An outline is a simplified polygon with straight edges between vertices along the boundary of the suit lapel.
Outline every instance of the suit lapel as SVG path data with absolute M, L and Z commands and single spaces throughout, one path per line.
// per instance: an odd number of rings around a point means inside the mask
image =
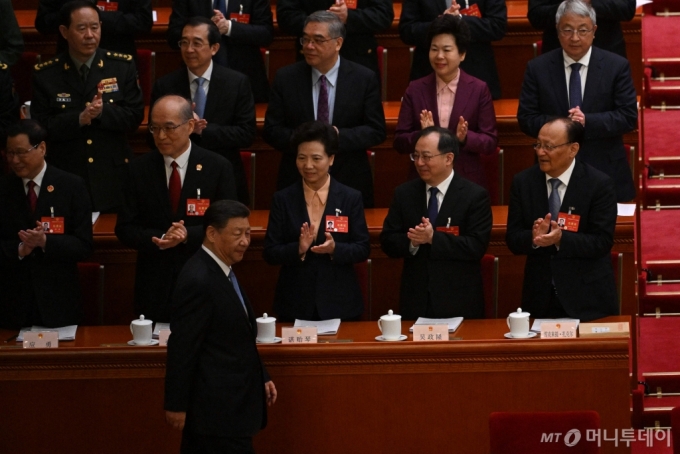
M 190 198 L 197 198 L 198 193 L 197 190 L 201 189 L 200 186 L 203 180 L 200 173 L 197 169 L 201 162 L 200 157 L 195 145 L 192 145 L 192 149 L 188 161 L 181 193 L 178 211 L 183 214 L 186 204 L 186 200 Z
M 337 184 L 332 177 L 328 177 L 331 178 L 330 183 L 328 195 L 324 211 L 320 220 L 319 230 L 318 228 L 316 242 L 320 244 L 326 241 L 325 236 L 325 222 L 326 216 L 336 216 L 335 208 L 340 208 L 339 204 L 339 200 L 337 188 Z M 341 216 L 343 215 L 341 212 Z
M 54 196 L 53 194 L 62 189 L 55 183 L 53 170 L 48 166 L 44 174 L 36 206 L 36 213 L 50 213 L 50 206 L 54 207 Z M 52 191 L 47 190 L 50 185 L 54 189 Z M 55 212 L 55 216 L 64 216 L 61 214 Z
M 531 191 L 531 196 L 533 200 L 532 206 L 537 208 L 538 212 L 535 214 L 535 218 L 543 217 L 550 212 L 547 191 L 546 174 L 539 169 L 538 165 L 535 165 L 532 171 L 532 180 L 531 180 L 533 188 Z
M 219 66 L 213 63 L 213 70 L 211 75 L 210 86 L 207 95 L 203 118 L 213 118 L 216 110 L 219 106 L 221 98 L 220 95 L 221 91 L 219 87 L 222 86 L 224 79 L 221 75 L 219 69 L 218 71 Z M 229 4 L 235 3 L 233 1 Z
M 333 124 L 344 124 L 348 123 L 341 120 L 346 112 L 351 111 L 351 110 L 345 108 L 345 100 L 353 99 L 352 93 L 353 87 L 351 86 L 352 78 L 351 74 L 352 70 L 345 64 L 345 60 L 340 56 L 340 65 L 338 69 L 338 75 L 336 83 L 335 97 L 333 115 Z
M 209 265 L 211 272 L 214 276 L 214 282 L 222 288 L 222 294 L 227 296 L 225 304 L 229 304 L 232 308 L 234 312 L 242 314 L 251 331 L 254 329 L 254 314 L 247 298 L 244 295 L 244 302 L 246 309 L 245 313 L 243 309 L 243 305 L 234 287 L 231 282 L 217 262 L 206 252 L 202 249 L 200 249 L 204 259 Z M 241 289 L 241 293 L 244 294 L 243 289 Z
M 557 98 L 557 105 L 560 111 L 564 112 L 565 116 L 569 109 L 569 101 L 567 91 L 567 85 L 564 66 L 564 62 L 562 50 L 558 49 L 553 52 L 553 56 L 550 67 L 552 81 L 552 85 L 555 89 L 554 93 Z
M 65 78 L 69 86 L 72 93 L 86 93 L 86 88 L 75 65 L 69 56 L 68 52 L 63 54 L 63 59 L 64 61 L 62 65 L 63 70 L 66 74 L 65 73 Z M 73 98 L 69 92 L 69 96 L 66 98 Z M 91 99 L 86 100 L 91 102 Z
M 591 105 L 596 102 L 599 91 L 600 93 L 599 87 L 600 83 L 603 79 L 603 64 L 601 52 L 593 46 L 585 85 L 581 110 L 585 112 L 593 111 L 595 109 L 591 109 Z
M 108 62 L 104 61 L 103 53 L 98 49 L 92 62 L 89 75 L 85 87 L 86 96 L 90 102 L 97 92 L 98 85 L 105 77 L 104 68 Z M 122 81 L 118 82 L 122 84 Z
M 152 167 L 151 169 L 152 185 L 156 194 L 159 206 L 161 206 L 168 219 L 174 219 L 174 215 L 171 210 L 169 197 L 168 182 L 163 156 L 156 149 L 150 153 L 154 153 L 152 157 Z
M 423 94 L 427 106 L 434 106 L 432 111 L 434 124 L 438 126 L 440 123 L 437 106 L 437 94 L 436 75 L 432 73 L 426 77 L 423 84 L 425 92 Z
M 579 214 L 579 204 L 582 200 L 579 196 L 581 188 L 581 183 L 584 173 L 583 165 L 577 160 L 561 205 L 560 212 L 568 213 L 571 207 L 574 214 Z
M 448 214 L 452 213 L 456 206 L 460 197 L 461 191 L 459 190 L 462 185 L 462 180 L 458 173 L 454 173 L 454 175 L 440 207 L 437 216 L 436 222 L 432 223 L 435 230 L 437 226 L 446 225 L 448 221 Z
M 456 91 L 454 102 L 450 116 L 448 128 L 455 133 L 460 116 L 464 116 L 464 110 L 465 106 L 470 105 L 470 95 L 471 93 L 467 86 L 472 82 L 471 78 L 459 68 L 460 74 L 458 85 Z

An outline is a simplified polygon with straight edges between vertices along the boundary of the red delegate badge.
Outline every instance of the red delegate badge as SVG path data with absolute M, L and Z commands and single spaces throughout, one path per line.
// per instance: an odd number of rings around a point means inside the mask
M 187 203 L 186 216 L 203 216 L 206 211 L 210 205 L 210 199 L 187 199 Z
M 455 236 L 459 236 L 459 226 L 447 226 L 445 227 L 441 226 L 443 227 L 438 227 L 437 226 L 436 231 L 441 232 L 452 234 Z
M 477 4 L 473 4 L 473 5 L 467 8 L 463 9 L 459 11 L 461 15 L 471 16 L 481 18 L 482 16 L 481 12 L 478 5 Z
M 564 230 L 573 232 L 577 232 L 579 227 L 580 220 L 580 216 L 572 214 L 565 213 L 559 212 L 557 222 L 558 227 Z
M 236 13 L 231 13 L 230 16 L 230 20 L 240 23 L 247 24 L 251 23 L 250 22 L 250 14 Z
M 348 233 L 348 216 L 332 216 L 328 215 L 325 220 L 326 230 L 327 232 Z
M 118 11 L 118 2 L 117 2 L 98 1 L 100 2 L 97 2 L 97 6 L 100 11 Z
M 345 0 L 345 4 L 348 9 L 352 9 L 353 10 L 357 9 L 358 1 L 359 0 Z
M 65 223 L 63 217 L 42 217 L 41 222 L 43 230 L 46 234 L 64 234 L 65 230 Z

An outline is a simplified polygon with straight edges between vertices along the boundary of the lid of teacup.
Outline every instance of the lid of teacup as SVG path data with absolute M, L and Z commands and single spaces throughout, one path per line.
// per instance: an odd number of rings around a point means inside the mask
M 146 319 L 145 319 L 144 315 L 140 315 L 140 318 L 132 321 L 133 324 L 138 325 L 148 325 L 153 323 L 152 320 Z
M 260 323 L 272 323 L 276 321 L 276 318 L 272 317 L 269 317 L 267 313 L 264 313 L 262 317 L 256 319 L 257 322 Z
M 516 312 L 510 313 L 509 316 L 515 318 L 527 318 L 531 315 L 530 314 L 529 312 L 523 312 L 521 308 L 518 308 Z
M 382 321 L 383 320 L 389 321 L 392 320 L 397 320 L 401 319 L 401 316 L 397 314 L 394 314 L 392 310 L 389 310 L 387 314 L 380 317 Z

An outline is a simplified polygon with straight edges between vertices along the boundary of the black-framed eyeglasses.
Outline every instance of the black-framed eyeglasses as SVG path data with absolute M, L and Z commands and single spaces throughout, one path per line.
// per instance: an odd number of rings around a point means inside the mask
M 327 42 L 334 39 L 336 39 L 339 37 L 333 37 L 325 39 L 302 37 L 298 40 L 302 46 L 306 46 L 311 43 L 314 46 L 318 46 Z
M 561 36 L 566 37 L 572 37 L 574 33 L 577 33 L 579 37 L 584 37 L 589 33 L 593 31 L 593 29 L 580 29 L 576 30 L 572 29 L 560 29 L 559 32 Z
M 24 150 L 6 151 L 5 154 L 8 159 L 13 159 L 11 158 L 17 157 L 21 159 L 27 156 L 29 152 L 36 148 L 40 144 L 36 145 L 35 145 L 30 148 L 26 150 Z
M 418 162 L 421 158 L 424 162 L 428 162 L 433 158 L 437 156 L 439 156 L 447 154 L 448 153 L 441 153 L 433 155 L 431 155 L 427 154 L 423 155 L 416 153 L 410 153 L 410 157 L 413 162 Z
M 189 120 L 186 121 L 178 125 L 168 126 L 158 126 L 150 125 L 148 128 L 151 134 L 154 134 L 152 135 L 158 134 L 162 131 L 167 135 L 175 132 L 177 128 L 181 127 L 182 126 L 187 123 L 188 123 Z
M 566 145 L 572 144 L 574 142 L 567 142 L 562 144 L 556 145 L 547 145 L 539 143 L 536 143 L 532 145 L 534 149 L 534 150 L 538 151 L 539 149 L 543 149 L 548 152 L 551 152 L 560 147 Z

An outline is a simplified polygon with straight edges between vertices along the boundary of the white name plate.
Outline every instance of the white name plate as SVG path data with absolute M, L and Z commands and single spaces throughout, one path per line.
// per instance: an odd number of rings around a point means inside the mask
M 282 327 L 282 344 L 304 344 L 317 343 L 317 327 Z
M 166 346 L 167 348 L 168 339 L 171 333 L 171 329 L 163 329 L 159 330 L 159 346 Z
M 449 341 L 449 337 L 448 324 L 444 323 L 443 324 L 425 325 L 413 325 L 413 341 L 418 342 Z
M 23 338 L 23 348 L 58 348 L 58 342 L 59 335 L 58 331 L 41 331 L 37 332 L 31 331 L 25 331 Z
M 548 339 L 572 339 L 576 338 L 576 325 L 573 323 L 550 323 L 543 322 L 541 325 L 541 338 Z

